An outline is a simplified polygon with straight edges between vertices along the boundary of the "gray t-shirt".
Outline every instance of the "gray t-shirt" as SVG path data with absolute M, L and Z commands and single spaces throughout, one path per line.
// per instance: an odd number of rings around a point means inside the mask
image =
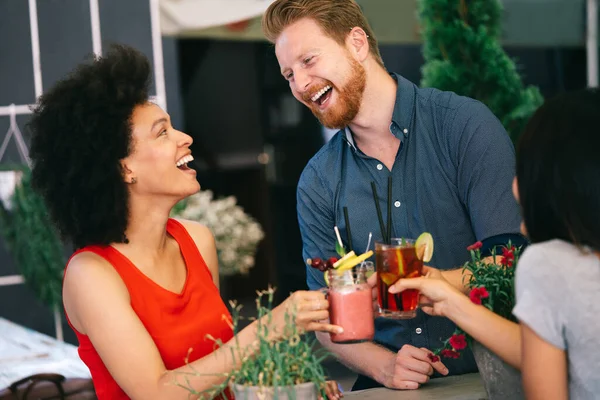
M 600 397 L 600 380 L 597 373 L 600 368 L 600 324 L 598 320 L 600 313 L 600 259 L 592 252 L 587 249 L 582 249 L 558 239 L 531 245 L 525 250 L 519 262 L 516 274 L 516 305 L 513 311 L 514 315 L 547 342 L 556 347 L 567 351 L 570 399 L 593 399 Z

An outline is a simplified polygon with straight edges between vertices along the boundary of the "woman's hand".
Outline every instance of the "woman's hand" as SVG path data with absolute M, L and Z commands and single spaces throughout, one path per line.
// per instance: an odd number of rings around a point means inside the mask
M 445 279 L 439 270 L 428 266 L 423 266 L 423 272 L 424 276 L 418 278 L 400 279 L 389 288 L 389 293 L 398 293 L 407 289 L 416 289 L 420 291 L 420 305 L 422 310 L 426 313 L 431 315 L 448 317 L 447 312 L 450 301 L 458 295 L 464 296 Z
M 335 333 L 342 333 L 343 329 L 339 326 L 328 323 L 329 317 L 329 304 L 323 293 L 319 291 L 296 291 L 289 296 L 286 300 L 272 311 L 272 322 L 276 330 L 276 335 L 280 337 L 285 334 L 286 321 L 285 316 L 287 311 L 291 315 L 295 315 L 294 323 L 299 334 L 310 331 L 319 331 Z

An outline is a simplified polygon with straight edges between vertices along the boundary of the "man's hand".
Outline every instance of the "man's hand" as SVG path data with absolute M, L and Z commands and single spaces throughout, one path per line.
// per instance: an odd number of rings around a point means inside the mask
M 419 348 L 409 345 L 404 345 L 398 353 L 390 360 L 380 383 L 389 388 L 396 389 L 415 389 L 419 388 L 421 384 L 428 382 L 435 369 L 443 375 L 448 375 L 448 370 L 441 361 L 431 362 L 428 356 L 432 352 L 424 348 Z
M 325 384 L 326 399 L 329 400 L 338 400 L 343 397 L 343 394 L 338 383 L 339 382 L 337 382 L 333 380 L 328 380 Z M 326 400 L 322 398 L 324 397 L 319 396 L 318 399 L 321 400 Z

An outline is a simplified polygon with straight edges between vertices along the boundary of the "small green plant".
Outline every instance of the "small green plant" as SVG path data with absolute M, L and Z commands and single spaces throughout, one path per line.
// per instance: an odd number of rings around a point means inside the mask
M 517 322 L 511 311 L 515 305 L 514 282 L 515 267 L 521 252 L 521 247 L 517 248 L 510 243 L 501 248 L 502 254 L 496 254 L 496 247 L 492 251 L 492 263 L 486 262 L 482 257 L 481 251 L 482 243 L 477 242 L 467 248 L 471 255 L 471 260 L 465 263 L 463 267 L 463 276 L 466 271 L 470 271 L 472 275 L 468 279 L 465 286 L 469 288 L 469 296 L 472 302 L 485 307 L 502 317 Z M 466 348 L 471 339 L 462 329 L 457 328 L 452 336 L 444 342 L 443 347 L 435 351 L 431 358 L 440 356 L 448 358 L 459 358 L 461 350 Z
M 325 398 L 326 376 L 321 363 L 327 357 L 327 353 L 322 349 L 315 349 L 316 339 L 299 331 L 295 321 L 295 310 L 288 310 L 285 314 L 285 325 L 282 333 L 278 332 L 273 323 L 271 314 L 275 289 L 270 289 L 257 292 L 256 304 L 257 308 L 257 317 L 249 319 L 257 322 L 257 338 L 255 343 L 247 348 L 242 347 L 236 339 L 240 329 L 241 311 L 242 306 L 233 301 L 230 302 L 235 345 L 231 351 L 232 357 L 237 360 L 241 360 L 240 368 L 224 375 L 224 379 L 222 383 L 208 390 L 200 392 L 191 387 L 188 380 L 186 386 L 176 383 L 202 398 L 211 398 L 225 393 L 228 387 L 234 384 L 246 386 L 253 386 L 265 389 L 273 388 L 276 394 L 280 391 L 288 393 L 290 399 L 294 399 L 293 385 L 311 382 L 315 384 L 323 398 Z M 217 344 L 220 348 L 223 344 L 221 340 L 206 336 Z M 198 376 L 207 374 L 196 371 L 190 374 Z M 273 340 L 273 336 L 282 337 L 282 340 Z

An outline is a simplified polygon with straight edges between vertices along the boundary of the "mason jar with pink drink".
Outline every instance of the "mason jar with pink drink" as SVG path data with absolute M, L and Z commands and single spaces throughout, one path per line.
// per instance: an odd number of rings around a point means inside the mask
M 330 320 L 332 324 L 340 326 L 345 330 L 339 334 L 331 333 L 331 340 L 335 343 L 356 343 L 370 341 L 374 338 L 374 316 L 372 291 L 367 282 L 364 269 L 355 268 L 343 271 L 338 271 L 334 269 L 326 271 L 328 275 L 329 287 L 327 291 L 329 304 Z

